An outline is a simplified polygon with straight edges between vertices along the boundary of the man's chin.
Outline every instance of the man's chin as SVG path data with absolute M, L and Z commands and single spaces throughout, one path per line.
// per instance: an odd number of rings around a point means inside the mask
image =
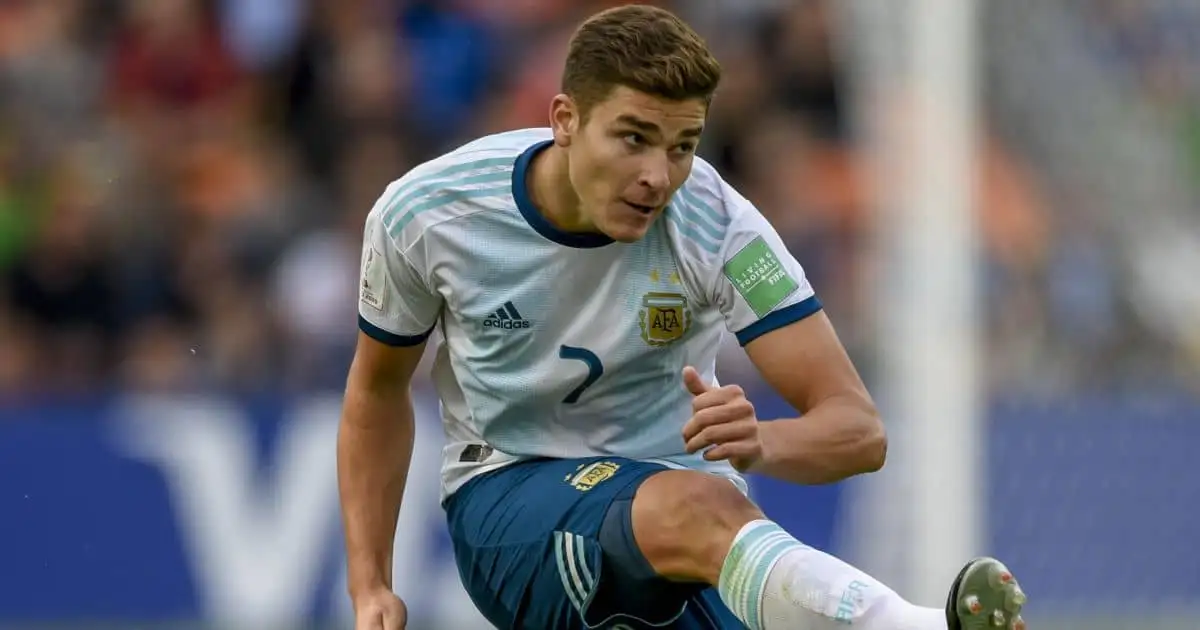
M 628 244 L 635 243 L 643 239 L 645 235 L 645 231 L 642 231 L 635 234 L 623 232 L 616 234 L 610 234 L 609 236 L 616 242 Z
M 656 211 L 652 213 L 641 213 L 629 212 L 623 213 L 618 217 L 609 217 L 610 220 L 603 225 L 603 232 L 610 238 L 617 242 L 628 243 L 636 242 L 643 239 L 662 211 Z
M 607 226 L 604 231 L 605 235 L 617 242 L 626 243 L 634 243 L 643 239 L 646 235 L 653 222 L 652 220 L 645 224 L 639 225 L 624 223 Z

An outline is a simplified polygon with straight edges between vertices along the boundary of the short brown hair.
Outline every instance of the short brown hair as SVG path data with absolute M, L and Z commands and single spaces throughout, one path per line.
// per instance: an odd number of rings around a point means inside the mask
M 571 38 L 562 81 L 562 91 L 576 101 L 585 116 L 590 107 L 606 98 L 615 87 L 622 86 L 670 100 L 702 99 L 709 103 L 721 79 L 721 67 L 701 37 L 688 25 L 673 13 L 657 7 L 633 4 L 609 9 L 596 14 L 581 24 Z

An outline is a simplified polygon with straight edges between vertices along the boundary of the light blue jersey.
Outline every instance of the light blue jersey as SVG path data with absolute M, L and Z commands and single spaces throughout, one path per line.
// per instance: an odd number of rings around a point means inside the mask
M 473 476 L 531 457 L 569 458 L 610 455 L 665 462 L 726 475 L 744 489 L 746 485 L 727 462 L 709 462 L 685 453 L 681 430 L 691 415 L 691 397 L 682 384 L 681 369 L 691 364 L 712 382 L 720 336 L 732 332 L 742 344 L 821 309 L 802 269 L 761 214 L 702 160 L 697 159 L 690 177 L 641 242 L 623 245 L 600 235 L 567 234 L 553 227 L 532 204 L 525 182 L 532 157 L 551 143 L 549 129 L 530 129 L 487 136 L 419 166 L 389 186 L 370 213 L 366 225 L 360 293 L 360 328 L 373 338 L 391 345 L 417 345 L 437 331 L 433 376 L 439 394 L 447 442 L 443 462 L 443 493 L 446 497 Z

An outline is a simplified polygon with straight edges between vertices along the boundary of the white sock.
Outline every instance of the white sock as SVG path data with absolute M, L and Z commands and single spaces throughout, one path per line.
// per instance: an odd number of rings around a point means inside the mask
M 947 625 L 943 610 L 914 606 L 869 575 L 830 555 L 804 545 L 770 520 L 757 520 L 749 523 L 740 530 L 723 564 L 718 587 L 722 600 L 749 630 L 839 630 L 849 626 L 866 630 L 947 630 Z

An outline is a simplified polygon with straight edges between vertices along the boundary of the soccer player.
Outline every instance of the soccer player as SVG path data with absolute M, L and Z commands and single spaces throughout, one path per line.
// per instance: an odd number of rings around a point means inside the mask
M 558 630 L 643 628 L 821 630 L 851 626 L 867 630 L 1021 629 L 1024 596 L 1003 564 L 987 557 L 968 562 L 951 586 L 946 609 L 915 607 L 869 575 L 794 538 L 771 521 L 746 497 L 745 471 L 804 484 L 826 483 L 877 470 L 885 463 L 886 438 L 878 413 L 799 265 L 758 210 L 695 154 L 721 69 L 697 34 L 670 12 L 635 4 L 598 13 L 580 26 L 571 40 L 560 94 L 549 104 L 550 127 L 490 135 L 419 166 L 388 187 L 367 218 L 360 288 L 359 341 L 348 379 L 337 461 L 357 630 L 395 630 L 406 626 L 406 608 L 391 590 L 392 544 L 415 432 L 409 383 L 430 333 L 438 331 L 434 369 L 446 437 L 442 494 L 460 574 L 473 601 L 492 624 L 504 630 Z M 740 387 L 715 383 L 714 366 L 719 338 L 727 330 L 736 336 L 763 377 L 804 416 L 761 422 Z

